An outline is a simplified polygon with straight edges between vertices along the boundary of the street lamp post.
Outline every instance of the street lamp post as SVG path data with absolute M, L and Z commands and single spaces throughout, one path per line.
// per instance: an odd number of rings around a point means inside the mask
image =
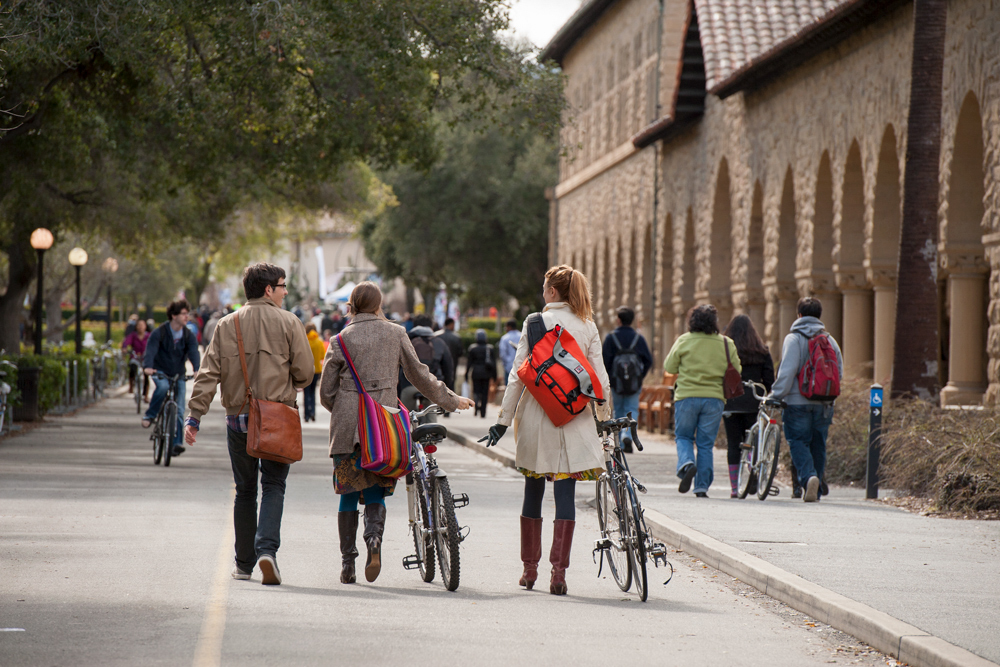
M 112 296 L 112 279 L 114 274 L 118 268 L 118 263 L 116 259 L 109 257 L 103 262 L 102 268 L 108 275 L 107 300 L 107 313 L 106 340 L 111 342 Z
M 75 247 L 69 253 L 69 261 L 71 265 L 75 267 L 76 278 L 75 291 L 75 319 L 76 323 L 75 328 L 75 348 L 76 354 L 82 354 L 81 315 L 81 283 L 80 276 L 81 268 L 88 262 L 88 254 L 83 248 Z
M 42 314 L 43 292 L 43 253 L 50 248 L 54 241 L 53 233 L 45 228 L 37 228 L 31 233 L 30 243 L 37 253 L 37 285 L 35 323 L 35 354 L 42 355 Z

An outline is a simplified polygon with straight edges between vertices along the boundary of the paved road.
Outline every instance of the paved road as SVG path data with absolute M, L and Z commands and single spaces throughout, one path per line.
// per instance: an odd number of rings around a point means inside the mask
M 456 593 L 447 593 L 438 581 L 426 585 L 398 563 L 413 550 L 405 525 L 405 493 L 389 498 L 384 571 L 376 583 L 341 586 L 334 497 L 326 452 L 325 415 L 305 428 L 306 456 L 290 473 L 279 562 L 286 582 L 279 588 L 232 580 L 231 481 L 218 404 L 208 417 L 198 446 L 166 468 L 153 466 L 147 442 L 126 399 L 112 399 L 71 417 L 53 419 L 34 431 L 0 443 L 0 629 L 0 665 L 368 664 L 379 657 L 416 664 L 507 664 L 530 661 L 557 664 L 619 664 L 635 660 L 688 665 L 812 665 L 834 661 L 884 666 L 886 658 L 678 552 L 670 553 L 678 572 L 669 586 L 653 585 L 648 604 L 620 592 L 608 577 L 599 580 L 589 554 L 597 519 L 581 502 L 567 598 L 519 590 L 518 541 L 521 477 L 512 471 L 454 444 L 443 445 L 439 458 L 457 492 L 468 492 L 473 502 L 458 515 L 473 530 L 463 546 L 462 585 Z
M 755 499 L 731 500 L 725 451 L 715 450 L 715 479 L 707 500 L 677 493 L 675 445 L 671 437 L 641 434 L 646 451 L 628 456 L 631 469 L 649 490 L 642 503 L 681 523 L 829 589 L 898 618 L 994 662 L 1000 663 L 1000 529 L 1000 522 L 944 519 L 913 514 L 888 505 L 864 500 L 864 489 L 833 487 L 829 496 L 813 506 L 791 498 L 787 484 L 782 486 L 780 495 L 761 502 Z M 451 425 L 478 438 L 496 418 L 496 406 L 490 406 L 487 420 L 464 415 L 451 419 Z M 515 440 L 508 435 L 498 445 L 513 454 Z

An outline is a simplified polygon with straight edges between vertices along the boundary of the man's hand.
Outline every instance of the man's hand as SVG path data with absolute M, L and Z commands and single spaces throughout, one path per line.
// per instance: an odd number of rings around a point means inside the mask
M 475 403 L 472 399 L 463 397 L 459 397 L 459 401 L 458 410 L 462 410 L 474 407 Z
M 194 445 L 198 431 L 197 429 L 190 425 L 186 425 L 184 431 L 184 440 L 187 445 Z
M 490 447 L 496 445 L 499 440 L 503 437 L 508 427 L 500 424 L 495 424 L 490 427 L 488 435 L 477 441 L 481 443 L 487 440 L 486 447 Z
M 148 376 L 152 376 L 155 372 L 155 369 L 151 368 L 144 368 L 144 374 Z

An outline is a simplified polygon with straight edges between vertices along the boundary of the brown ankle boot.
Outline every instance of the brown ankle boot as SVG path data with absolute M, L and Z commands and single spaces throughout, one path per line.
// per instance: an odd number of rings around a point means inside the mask
M 571 520 L 561 520 L 557 519 L 553 521 L 554 529 L 553 540 L 550 555 L 550 562 L 552 566 L 550 585 L 550 594 L 565 595 L 568 591 L 565 578 L 565 573 L 570 563 L 570 557 L 575 521 Z
M 520 519 L 521 539 L 521 559 L 525 568 L 518 584 L 531 591 L 537 578 L 537 566 L 542 554 L 541 539 L 542 526 L 543 520 L 539 518 L 531 518 L 521 515 Z
M 338 523 L 340 542 L 340 547 L 342 555 L 342 570 L 340 578 L 341 583 L 351 584 L 356 582 L 355 560 L 359 554 L 356 545 L 357 530 L 359 521 L 359 512 L 355 510 L 350 512 L 338 512 Z
M 368 549 L 368 555 L 365 570 L 365 577 L 368 582 L 374 582 L 380 574 L 381 563 L 380 558 L 380 551 L 386 515 L 386 507 L 381 504 L 367 503 L 364 508 L 365 522 L 364 539 Z

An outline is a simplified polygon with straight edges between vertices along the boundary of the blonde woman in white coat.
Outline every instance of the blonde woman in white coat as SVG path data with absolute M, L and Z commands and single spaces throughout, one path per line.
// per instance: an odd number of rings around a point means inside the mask
M 513 422 L 516 442 L 516 466 L 525 477 L 525 489 L 521 517 L 521 558 L 524 568 L 519 584 L 531 590 L 537 578 L 537 568 L 541 555 L 541 506 L 547 480 L 552 482 L 556 505 L 550 561 L 552 565 L 550 592 L 557 595 L 567 594 L 565 573 L 569 563 L 575 520 L 575 481 L 596 480 L 604 468 L 604 456 L 591 411 L 586 410 L 561 427 L 555 426 L 538 402 L 526 390 L 516 373 L 529 354 L 526 329 L 520 339 L 497 424 L 491 427 L 487 446 L 495 445 Z M 543 311 L 572 335 L 596 372 L 605 397 L 611 396 L 607 373 L 603 363 L 601 338 L 593 319 L 589 283 L 583 274 L 566 265 L 550 268 L 544 277 L 543 294 L 546 305 Z M 610 405 L 606 402 L 597 407 L 599 418 L 605 420 L 611 417 Z

